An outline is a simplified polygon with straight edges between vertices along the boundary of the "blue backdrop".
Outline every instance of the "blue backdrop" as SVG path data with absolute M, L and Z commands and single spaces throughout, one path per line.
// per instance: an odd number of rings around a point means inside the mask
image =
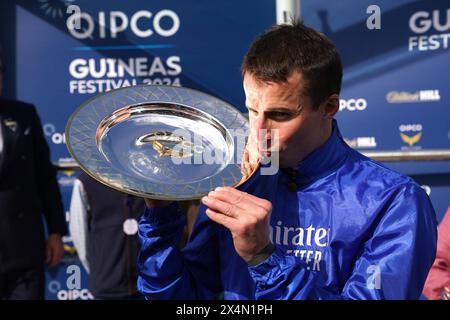
M 146 83 L 178 85 L 194 88 L 219 97 L 245 112 L 244 97 L 239 69 L 242 58 L 252 39 L 275 23 L 275 0 L 220 1 L 194 0 L 129 0 L 125 1 L 51 0 L 19 1 L 8 0 L 0 2 L 0 34 L 7 68 L 4 95 L 33 103 L 38 109 L 54 162 L 71 161 L 65 142 L 64 131 L 67 119 L 77 106 L 99 93 L 120 86 Z M 327 34 L 337 45 L 344 62 L 344 79 L 340 112 L 337 116 L 341 130 L 350 145 L 362 151 L 450 149 L 450 49 L 450 2 L 442 0 L 423 1 L 401 0 L 392 1 L 346 0 L 302 0 L 301 12 L 305 23 Z M 386 163 L 393 168 L 410 175 L 430 193 L 439 221 L 450 204 L 450 161 Z M 88 277 L 82 268 L 81 289 L 69 289 L 67 281 L 73 271 L 69 266 L 80 266 L 70 239 L 65 237 L 66 253 L 63 264 L 47 273 L 47 299 L 91 299 L 86 288 Z M 64 204 L 68 208 L 75 172 L 67 171 L 58 173 Z M 78 5 L 82 12 L 81 29 L 71 30 L 67 27 L 74 21 L 66 11 L 67 5 Z M 366 11 L 371 4 L 380 7 L 380 29 L 368 29 L 367 22 L 371 14 Z

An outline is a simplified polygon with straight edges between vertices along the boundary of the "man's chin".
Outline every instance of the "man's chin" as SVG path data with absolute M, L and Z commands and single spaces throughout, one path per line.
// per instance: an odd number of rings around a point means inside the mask
M 281 153 L 272 151 L 270 150 L 262 150 L 264 151 L 259 151 L 260 159 L 261 159 L 263 163 L 275 163 L 281 165 L 282 161 L 283 158 Z
M 285 158 L 281 152 L 279 155 L 278 161 L 280 169 L 281 168 L 293 168 L 297 167 L 297 165 Z

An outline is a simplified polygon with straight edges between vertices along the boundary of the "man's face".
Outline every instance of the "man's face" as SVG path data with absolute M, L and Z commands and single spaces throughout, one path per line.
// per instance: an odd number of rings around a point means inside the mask
M 282 83 L 266 82 L 257 79 L 247 72 L 244 77 L 244 88 L 246 96 L 246 105 L 249 110 L 249 119 L 251 132 L 256 136 L 259 153 L 270 157 L 268 150 L 271 146 L 279 150 L 280 167 L 295 167 L 310 153 L 324 143 L 330 134 L 331 123 L 330 119 L 324 119 L 322 110 L 313 110 L 310 98 L 300 94 L 304 85 L 304 81 L 300 72 L 293 72 L 286 82 Z M 270 130 L 278 131 L 278 147 L 270 134 Z M 256 134 L 266 130 L 269 134 Z

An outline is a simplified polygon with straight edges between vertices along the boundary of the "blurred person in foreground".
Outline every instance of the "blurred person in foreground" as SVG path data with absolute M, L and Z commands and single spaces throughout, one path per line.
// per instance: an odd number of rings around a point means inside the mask
M 45 267 L 52 268 L 59 263 L 64 253 L 62 237 L 67 231 L 63 206 L 61 200 L 61 196 L 56 177 L 56 171 L 50 160 L 50 152 L 43 133 L 39 117 L 33 105 L 18 101 L 1 98 L 5 69 L 0 56 L 0 299 L 13 300 L 39 300 L 44 299 L 45 289 Z M 48 235 L 45 240 L 43 216 L 47 225 Z
M 143 199 L 126 194 L 106 186 L 90 177 L 82 171 L 74 183 L 70 206 L 69 230 L 80 261 L 89 275 L 89 289 L 95 299 L 108 300 L 130 300 L 143 298 L 136 289 L 137 275 L 136 262 L 140 246 L 137 236 L 139 216 L 143 213 L 145 204 Z
M 429 300 L 450 300 L 450 206 L 438 227 L 438 239 L 436 259 L 435 260 L 428 275 L 425 285 L 423 293 Z

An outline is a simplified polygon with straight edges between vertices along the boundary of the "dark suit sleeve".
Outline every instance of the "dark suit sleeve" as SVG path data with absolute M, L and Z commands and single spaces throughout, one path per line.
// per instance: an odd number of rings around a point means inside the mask
M 38 190 L 44 215 L 47 223 L 48 232 L 49 234 L 56 233 L 63 235 L 67 234 L 67 228 L 65 220 L 65 215 L 58 183 L 57 181 L 56 170 L 50 160 L 50 151 L 44 136 L 40 119 L 35 109 L 33 107 L 33 138 L 35 165 L 35 173 L 38 186 Z

